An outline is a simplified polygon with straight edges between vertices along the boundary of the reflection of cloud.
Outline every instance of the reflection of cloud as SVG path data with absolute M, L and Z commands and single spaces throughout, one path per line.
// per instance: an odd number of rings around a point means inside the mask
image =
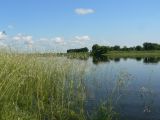
M 95 12 L 94 10 L 89 8 L 90 9 L 82 8 L 77 8 L 76 10 L 75 8 L 75 13 L 79 14 L 80 15 L 84 15 L 91 14 Z
M 5 31 L 1 32 L 0 33 L 0 40 L 5 40 L 7 37 L 6 33 L 5 32 Z

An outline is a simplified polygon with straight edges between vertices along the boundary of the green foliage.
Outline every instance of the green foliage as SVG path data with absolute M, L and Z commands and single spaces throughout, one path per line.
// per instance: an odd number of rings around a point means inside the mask
M 80 64 L 75 63 L 70 60 L 65 58 L 63 59 L 59 57 L 54 56 L 50 57 L 45 57 L 37 55 L 18 54 L 8 53 L 0 53 L 0 59 L 1 57 L 0 66 L 0 120 L 87 120 L 87 116 L 85 113 L 85 104 L 86 96 L 84 80 L 85 66 L 87 65 L 84 63 L 78 63 Z M 99 120 L 103 117 L 106 120 L 111 120 L 109 116 L 113 117 L 115 112 L 111 108 L 110 110 L 111 105 L 105 108 L 99 109 L 95 117 Z M 103 116 L 106 111 L 107 109 L 107 116 Z
M 139 45 L 135 47 L 135 50 L 140 51 L 144 49 Z
M 144 51 L 145 50 L 160 50 L 160 45 L 156 43 L 147 43 L 147 42 L 143 44 Z
M 88 60 L 90 55 L 91 54 L 84 52 L 86 53 L 82 52 L 80 53 L 68 53 L 64 56 L 67 56 L 67 58 L 72 59 L 77 59 L 84 60 Z
M 108 52 L 109 51 L 109 47 L 105 46 L 100 46 L 97 44 L 96 44 L 92 46 L 92 54 L 96 56 L 99 56 Z
M 93 116 L 94 119 L 92 120 L 118 120 L 119 118 L 119 114 L 115 112 L 115 111 L 112 104 L 110 103 L 104 104 L 104 103 L 100 105 L 94 117 Z
M 0 53 L 0 59 L 1 57 L 0 66 L 0 120 L 85 120 L 84 113 L 83 114 L 84 108 L 83 103 L 85 99 L 85 95 L 84 86 L 82 82 L 83 78 L 84 68 L 84 64 L 77 65 L 72 63 L 68 60 L 61 60 L 56 57 L 52 57 L 52 59 L 43 57 L 39 57 L 24 55 L 4 53 Z
M 85 48 L 73 49 L 71 49 L 67 50 L 67 53 L 77 53 L 84 52 L 88 52 L 89 50 L 86 46 Z
M 116 45 L 114 47 L 113 45 L 113 50 L 118 51 L 120 50 L 120 46 Z

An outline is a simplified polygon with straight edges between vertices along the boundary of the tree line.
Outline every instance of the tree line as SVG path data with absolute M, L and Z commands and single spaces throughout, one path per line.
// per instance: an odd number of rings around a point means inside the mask
M 67 53 L 74 53 L 77 52 L 75 53 L 84 52 L 89 52 L 89 49 L 86 47 L 82 48 L 76 49 L 71 49 L 67 50 Z
M 160 50 L 160 44 L 155 43 L 145 42 L 142 46 L 138 45 L 133 47 L 129 47 L 125 46 L 121 48 L 121 47 L 117 45 L 113 46 L 101 46 L 97 44 L 93 45 L 92 48 L 91 53 L 94 55 L 98 55 L 107 53 L 109 51 L 143 51 L 156 50 Z M 71 49 L 67 50 L 67 53 L 80 52 L 89 52 L 89 50 L 86 46 L 85 48 L 73 49 Z

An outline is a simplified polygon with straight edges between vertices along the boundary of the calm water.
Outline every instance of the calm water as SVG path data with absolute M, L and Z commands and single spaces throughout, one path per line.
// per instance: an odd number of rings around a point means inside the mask
M 119 58 L 113 59 L 111 60 L 107 58 L 97 59 L 90 58 L 87 60 L 82 62 L 87 62 L 85 76 L 85 81 L 86 89 L 87 93 L 86 108 L 88 112 L 92 112 L 100 102 L 107 102 L 109 98 L 112 98 L 116 111 L 119 112 L 122 120 L 160 120 L 160 65 L 159 58 L 137 58 L 133 59 Z

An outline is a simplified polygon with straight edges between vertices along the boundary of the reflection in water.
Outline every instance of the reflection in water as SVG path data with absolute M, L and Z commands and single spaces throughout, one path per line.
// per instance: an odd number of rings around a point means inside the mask
M 141 61 L 142 59 L 142 57 L 137 57 L 135 58 L 137 61 Z
M 160 61 L 160 57 L 137 57 L 133 58 L 125 57 L 122 58 L 118 57 L 111 58 L 107 56 L 97 56 L 99 57 L 93 56 L 93 63 L 96 64 L 104 62 L 108 62 L 112 61 L 116 62 L 120 62 L 121 59 L 125 60 L 130 59 L 135 59 L 137 61 L 142 61 L 143 59 L 143 63 L 147 64 L 154 63 L 159 63 Z
M 101 62 L 109 62 L 110 60 L 108 56 L 93 56 L 93 63 L 96 64 L 97 64 Z
M 146 63 L 159 63 L 160 59 L 160 57 L 147 57 L 143 59 L 143 62 Z
M 120 62 L 120 58 L 114 58 L 115 63 L 116 62 Z
M 160 83 L 159 79 L 160 77 L 159 72 L 160 74 L 160 57 L 145 57 L 125 58 L 127 57 L 121 58 L 100 56 L 98 57 L 93 57 L 93 59 L 89 59 L 86 61 L 81 61 L 88 63 L 87 70 L 85 78 L 85 86 L 86 96 L 85 107 L 89 116 L 93 114 L 95 110 L 97 113 L 94 114 L 106 115 L 106 113 L 113 113 L 118 112 L 120 116 L 120 120 L 159 120 L 160 116 L 160 102 L 159 104 L 160 96 L 160 88 L 159 90 Z M 99 105 L 101 105 L 100 107 L 99 109 Z
M 137 61 L 143 61 L 143 63 L 148 64 L 152 63 L 155 64 L 160 62 L 160 57 L 112 57 L 106 56 L 100 55 L 102 56 L 92 56 L 92 61 L 94 64 L 98 64 L 100 63 L 113 61 L 116 62 L 120 62 L 121 59 L 125 60 L 125 61 L 129 59 L 135 59 Z M 88 60 L 90 56 L 89 55 L 85 55 L 81 54 L 83 55 L 75 54 L 73 55 L 68 55 L 67 58 L 70 59 L 87 60 L 86 61 Z
M 100 73 L 97 76 L 97 71 L 95 70 L 89 75 L 90 77 L 91 78 L 87 80 L 89 84 L 86 85 L 86 91 L 87 95 L 86 102 L 86 108 L 88 115 L 93 115 L 93 113 L 95 114 L 94 118 L 96 118 L 97 115 L 98 117 L 98 118 L 94 120 L 104 120 L 102 119 L 107 117 L 103 115 L 105 115 L 108 113 L 110 117 L 116 117 L 115 120 L 117 117 L 121 117 L 116 113 L 116 107 L 118 107 L 118 102 L 123 96 L 123 91 L 127 90 L 128 86 L 132 79 L 132 76 L 128 73 L 126 71 L 118 73 L 112 76 L 112 77 L 114 76 L 115 77 L 114 80 L 109 77 L 110 78 L 105 78 L 107 77 L 106 74 Z M 93 83 L 91 82 L 94 78 L 95 80 Z M 101 82 L 104 80 L 105 80 L 105 82 Z M 99 79 L 100 77 L 101 75 L 101 79 Z M 101 87 L 98 87 L 99 86 Z M 104 113 L 106 114 L 103 114 Z

